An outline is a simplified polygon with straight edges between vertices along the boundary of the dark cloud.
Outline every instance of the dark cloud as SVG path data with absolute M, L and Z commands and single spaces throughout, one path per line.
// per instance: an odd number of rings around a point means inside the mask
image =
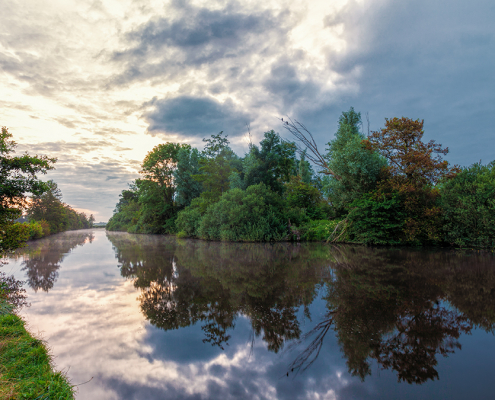
M 126 46 L 124 50 L 114 52 L 111 57 L 113 62 L 126 64 L 124 72 L 114 79 L 114 83 L 125 84 L 133 81 L 153 78 L 164 79 L 183 74 L 185 68 L 199 68 L 227 60 L 231 60 L 228 64 L 239 58 L 249 58 L 254 54 L 267 53 L 267 49 L 273 46 L 269 53 L 280 51 L 274 46 L 283 44 L 286 40 L 285 35 L 289 29 L 286 20 L 290 20 L 287 9 L 278 14 L 268 11 L 249 10 L 241 13 L 241 5 L 232 1 L 223 9 L 211 10 L 205 7 L 195 7 L 186 2 L 174 1 L 173 6 L 179 15 L 174 18 L 165 17 L 153 19 L 134 30 L 126 34 Z
M 263 83 L 264 88 L 270 92 L 281 104 L 281 110 L 288 112 L 296 105 L 311 99 L 317 98 L 321 91 L 318 84 L 312 80 L 303 78 L 298 75 L 297 64 L 291 63 L 291 60 L 286 58 L 273 65 L 269 77 Z
M 201 97 L 182 96 L 174 98 L 161 100 L 155 100 L 151 103 L 153 106 L 153 110 L 145 114 L 145 119 L 149 125 L 148 130 L 151 134 L 161 132 L 176 133 L 188 137 L 195 136 L 206 137 L 221 131 L 234 136 L 245 132 L 246 126 L 250 121 L 249 116 L 236 108 L 231 100 L 227 100 L 221 103 L 211 98 Z
M 382 127 L 385 117 L 403 116 L 424 119 L 427 139 L 435 139 L 452 150 L 448 160 L 465 165 L 482 159 L 487 162 L 494 158 L 491 148 L 495 147 L 495 129 L 490 117 L 495 103 L 495 78 L 492 73 L 495 68 L 495 26 L 492 22 L 495 17 L 494 2 L 482 0 L 470 4 L 460 1 L 441 1 L 433 2 L 421 0 L 414 2 L 383 1 L 370 4 L 367 8 L 352 1 L 339 14 L 325 18 L 327 27 L 342 24 L 347 48 L 344 52 L 329 51 L 328 56 L 328 67 L 342 75 L 341 79 L 357 83 L 360 89 L 357 94 L 343 94 L 337 103 L 344 111 L 351 105 L 364 112 L 369 111 L 373 130 Z M 330 113 L 323 117 L 333 127 L 339 114 Z M 318 136 L 323 137 L 324 132 L 318 130 Z

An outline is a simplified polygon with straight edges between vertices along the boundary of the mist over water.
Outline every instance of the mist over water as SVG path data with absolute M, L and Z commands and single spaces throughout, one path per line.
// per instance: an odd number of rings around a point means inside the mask
M 33 242 L 17 253 L 4 270 L 25 281 L 31 307 L 22 310 L 31 332 L 41 334 L 52 350 L 57 368 L 66 371 L 73 384 L 79 385 L 77 399 L 216 399 L 220 398 L 299 399 L 439 399 L 492 398 L 495 388 L 491 372 L 495 366 L 495 258 L 492 252 L 466 252 L 438 249 L 400 249 L 339 246 L 323 243 L 238 244 L 178 239 L 174 237 L 107 232 L 98 229 L 67 232 Z

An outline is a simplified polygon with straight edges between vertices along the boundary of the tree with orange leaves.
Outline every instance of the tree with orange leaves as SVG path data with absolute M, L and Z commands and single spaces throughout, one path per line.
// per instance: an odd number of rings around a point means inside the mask
M 411 244 L 436 243 L 441 241 L 442 210 L 439 204 L 440 193 L 435 187 L 439 180 L 454 177 L 459 170 L 457 166 L 451 167 L 441 156 L 448 154 L 448 149 L 432 141 L 426 143 L 422 142 L 424 121 L 400 118 L 387 119 L 383 129 L 372 133 L 364 142 L 368 149 L 376 151 L 388 160 L 388 164 L 383 170 L 382 178 L 376 190 L 364 199 L 356 202 L 350 216 L 355 223 L 356 238 L 373 243 L 407 243 Z M 382 219 L 383 225 L 390 224 L 394 229 L 393 236 L 386 230 L 380 230 L 380 235 L 373 236 L 372 231 L 378 229 L 372 225 L 380 224 Z

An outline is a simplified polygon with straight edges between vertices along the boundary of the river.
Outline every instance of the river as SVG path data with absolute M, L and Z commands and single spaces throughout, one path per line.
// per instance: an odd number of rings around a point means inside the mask
M 72 383 L 78 385 L 76 399 L 450 399 L 493 399 L 495 391 L 495 257 L 493 252 L 459 251 L 436 249 L 402 249 L 338 246 L 322 243 L 232 244 L 179 239 L 170 236 L 136 235 L 94 229 L 66 232 L 33 242 L 17 253 L 2 270 L 24 281 L 31 306 L 20 311 L 30 331 L 48 342 L 57 369 L 65 371 Z

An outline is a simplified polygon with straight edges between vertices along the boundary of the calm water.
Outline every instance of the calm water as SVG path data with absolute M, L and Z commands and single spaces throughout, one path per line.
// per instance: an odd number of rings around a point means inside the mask
M 84 230 L 65 233 L 31 243 L 2 269 L 25 281 L 31 306 L 22 311 L 31 331 L 40 334 L 50 344 L 57 368 L 66 371 L 73 384 L 85 383 L 78 387 L 77 399 L 405 399 L 494 399 L 495 393 L 495 260 L 493 253 L 461 252 L 430 250 L 377 249 L 321 244 L 227 244 L 177 239 L 170 237 L 111 233 L 100 230 Z

